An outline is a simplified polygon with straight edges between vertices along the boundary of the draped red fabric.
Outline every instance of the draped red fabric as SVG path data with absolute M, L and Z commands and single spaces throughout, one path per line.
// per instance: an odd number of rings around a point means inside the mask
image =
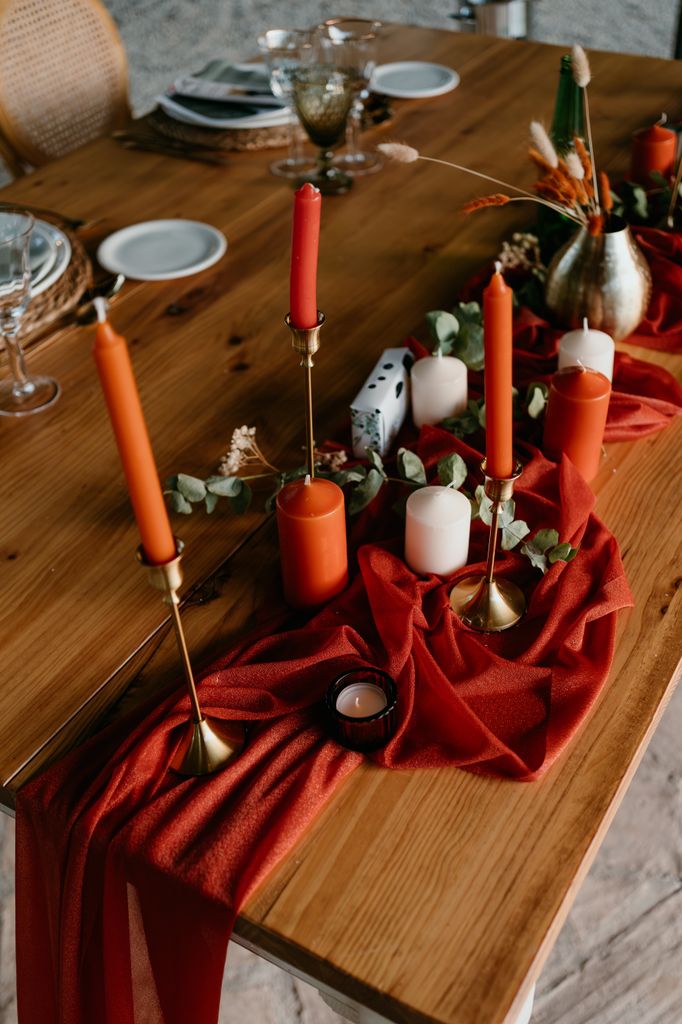
M 632 344 L 675 352 L 682 351 L 682 233 L 637 226 L 632 233 L 646 257 L 650 267 L 654 284 L 651 301 L 644 320 L 626 340 Z
M 557 757 L 588 713 L 605 680 L 612 660 L 617 610 L 632 603 L 615 539 L 593 514 L 593 494 L 568 461 L 556 467 L 533 450 L 516 492 L 517 515 L 537 528 L 552 527 L 581 550 L 571 564 L 556 563 L 544 577 L 516 552 L 501 555 L 498 572 L 511 575 L 526 588 L 530 606 L 521 624 L 505 634 L 484 635 L 465 629 L 449 610 L 448 596 L 453 580 L 415 576 L 402 561 L 398 521 L 390 520 L 388 491 L 354 533 L 373 532 L 377 522 L 396 539 L 360 546 L 355 577 L 348 589 L 303 627 L 245 642 L 226 655 L 200 682 L 200 695 L 206 714 L 251 722 L 249 745 L 234 764 L 209 779 L 180 779 L 167 770 L 190 706 L 185 696 L 176 697 L 147 712 L 136 725 L 124 720 L 95 737 L 21 790 L 17 807 L 17 963 L 20 1024 L 214 1024 L 217 1018 L 224 957 L 235 915 L 249 894 L 288 851 L 360 758 L 327 738 L 319 702 L 334 676 L 366 663 L 387 670 L 398 682 L 399 730 L 374 760 L 388 768 L 463 768 L 526 781 L 539 777 Z M 430 471 L 442 455 L 458 450 L 474 474 L 481 454 L 436 427 L 423 429 L 419 449 Z M 471 562 L 483 566 L 487 530 L 477 521 L 472 528 Z

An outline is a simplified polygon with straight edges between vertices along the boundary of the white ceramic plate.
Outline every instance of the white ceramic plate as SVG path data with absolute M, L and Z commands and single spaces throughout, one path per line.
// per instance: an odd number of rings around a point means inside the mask
M 260 113 L 243 117 L 225 117 L 219 118 L 198 113 L 179 103 L 174 101 L 172 97 L 165 95 L 160 95 L 156 97 L 158 103 L 168 116 L 183 123 L 204 127 L 218 129 L 245 129 L 274 127 L 287 124 L 290 117 L 289 109 L 285 107 L 274 109 L 267 109 Z
M 34 227 L 34 232 L 39 231 L 48 239 L 52 252 L 45 263 L 32 275 L 31 288 L 32 297 L 40 294 L 56 282 L 66 270 L 70 262 L 72 253 L 71 245 L 67 235 L 55 226 L 43 221 L 37 221 Z
M 102 242 L 97 252 L 97 259 L 102 266 L 112 273 L 123 273 L 126 277 L 138 280 L 171 280 L 191 275 L 209 267 L 218 261 L 226 251 L 227 241 L 222 233 L 208 224 L 189 220 L 170 219 L 149 221 L 132 225 L 113 234 Z
M 460 81 L 459 75 L 453 70 L 442 65 L 413 61 L 383 64 L 376 67 L 371 82 L 371 91 L 396 98 L 425 98 L 439 96 L 456 88 Z

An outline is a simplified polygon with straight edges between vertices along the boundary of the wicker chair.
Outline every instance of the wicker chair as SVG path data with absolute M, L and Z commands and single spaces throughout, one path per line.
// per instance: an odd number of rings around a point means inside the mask
M 115 24 L 100 0 L 0 0 L 0 154 L 15 175 L 23 173 L 24 165 L 40 166 L 124 124 L 130 115 L 127 92 L 127 60 Z

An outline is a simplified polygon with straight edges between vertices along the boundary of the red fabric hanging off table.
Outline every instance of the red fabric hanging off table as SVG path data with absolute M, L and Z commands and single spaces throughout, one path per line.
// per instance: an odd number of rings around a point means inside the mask
M 17 808 L 17 963 L 20 1024 L 215 1024 L 225 955 L 235 915 L 250 893 L 296 842 L 339 784 L 362 760 L 326 737 L 317 706 L 333 676 L 365 662 L 387 669 L 398 681 L 401 711 L 398 733 L 374 759 L 387 767 L 418 768 L 458 765 L 484 774 L 535 779 L 555 760 L 588 712 L 607 675 L 612 658 L 617 610 L 632 603 L 615 540 L 592 514 L 593 494 L 567 461 L 557 468 L 535 453 L 517 488 L 517 514 L 538 528 L 552 526 L 581 549 L 573 563 L 557 563 L 543 578 L 517 553 L 503 555 L 498 567 L 526 584 L 531 602 L 521 625 L 507 633 L 487 636 L 464 629 L 448 610 L 449 581 L 416 577 L 401 560 L 400 542 L 361 547 L 358 573 L 348 590 L 303 628 L 244 644 L 223 659 L 202 681 L 199 692 L 206 714 L 254 722 L 249 744 L 237 762 L 211 778 L 182 780 L 166 770 L 189 712 L 188 699 L 175 697 L 150 713 L 135 729 L 123 721 L 82 746 L 21 790 Z M 420 452 L 431 469 L 440 456 L 457 449 L 474 471 L 481 455 L 439 429 L 424 429 Z M 472 559 L 483 562 L 487 532 L 481 523 L 473 524 Z

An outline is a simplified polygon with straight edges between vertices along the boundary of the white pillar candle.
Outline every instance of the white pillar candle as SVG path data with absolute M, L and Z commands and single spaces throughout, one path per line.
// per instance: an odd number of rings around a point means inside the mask
M 580 365 L 601 373 L 611 381 L 613 374 L 614 355 L 615 347 L 613 339 L 604 332 L 589 328 L 588 319 L 584 317 L 582 329 L 568 332 L 559 341 L 558 370 L 571 366 Z
M 411 493 L 406 506 L 405 561 L 418 574 L 448 575 L 467 564 L 471 516 L 471 506 L 469 501 L 462 493 L 451 488 L 439 486 L 428 486 Z
M 413 420 L 416 427 L 420 428 L 425 424 L 436 424 L 447 418 L 460 414 L 466 409 L 468 394 L 466 364 L 459 359 L 449 356 L 443 356 L 439 349 L 436 355 L 416 360 L 411 371 L 411 396 Z
M 339 694 L 336 700 L 336 710 L 342 714 L 354 718 L 365 718 L 378 713 L 386 708 L 388 702 L 386 696 L 381 688 L 370 682 L 358 682 L 345 687 Z

